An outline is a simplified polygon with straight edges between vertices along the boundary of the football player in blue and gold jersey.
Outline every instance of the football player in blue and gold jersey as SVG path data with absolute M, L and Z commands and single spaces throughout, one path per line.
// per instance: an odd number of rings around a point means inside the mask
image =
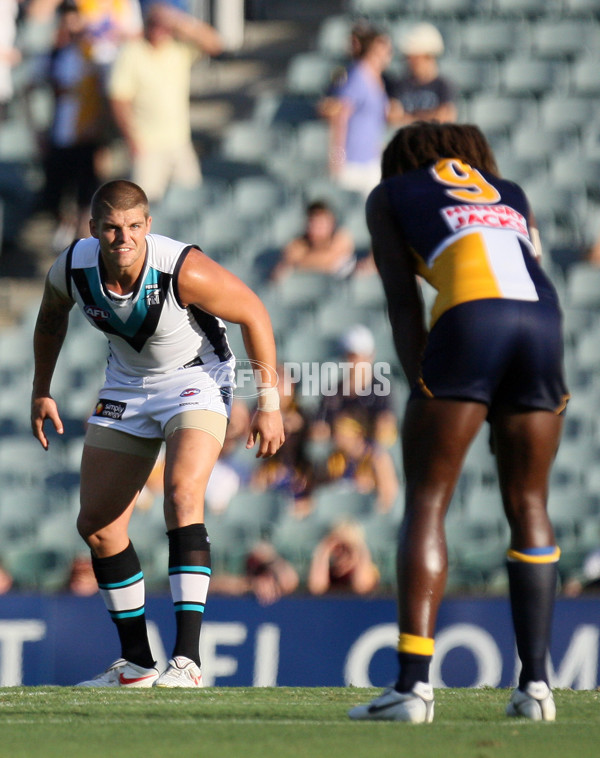
M 391 720 L 424 723 L 433 720 L 434 697 L 429 678 L 429 665 L 433 655 L 436 618 L 445 587 L 448 566 L 444 520 L 467 450 L 485 420 L 489 421 L 503 502 L 511 533 L 507 559 L 511 604 L 521 673 L 506 714 L 551 722 L 556 714 L 546 666 L 560 552 L 546 510 L 549 473 L 557 451 L 568 394 L 563 377 L 563 347 L 560 310 L 556 291 L 540 265 L 541 247 L 532 212 L 520 186 L 499 177 L 494 155 L 477 126 L 418 122 L 397 131 L 382 157 L 382 180 L 367 200 L 367 216 L 374 256 L 385 289 L 396 348 L 411 389 L 402 428 L 406 494 L 405 514 L 398 545 L 399 675 L 395 685 L 369 704 L 355 707 L 349 714 L 352 719 Z M 417 277 L 423 277 L 437 292 L 430 316 L 426 320 Z

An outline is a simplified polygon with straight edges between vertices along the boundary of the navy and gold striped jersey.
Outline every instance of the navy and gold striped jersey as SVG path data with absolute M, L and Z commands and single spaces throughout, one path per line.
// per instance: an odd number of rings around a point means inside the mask
M 523 190 L 516 184 L 476 169 L 457 159 L 440 159 L 430 166 L 384 180 L 391 206 L 406 244 L 415 257 L 417 273 L 438 291 L 430 316 L 432 324 L 448 309 L 458 304 L 478 299 L 501 298 L 529 301 L 549 298 L 557 302 L 554 287 L 537 262 L 529 225 L 530 209 Z

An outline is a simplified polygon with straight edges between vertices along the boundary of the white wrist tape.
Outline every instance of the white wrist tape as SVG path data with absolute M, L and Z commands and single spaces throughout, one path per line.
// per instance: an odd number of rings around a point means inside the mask
M 260 391 L 257 402 L 258 409 L 262 411 L 275 411 L 280 409 L 280 398 L 278 389 L 275 387 L 268 387 Z

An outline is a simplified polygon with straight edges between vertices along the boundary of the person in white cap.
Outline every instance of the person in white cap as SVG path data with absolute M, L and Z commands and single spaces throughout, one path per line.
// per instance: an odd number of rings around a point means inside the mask
M 334 394 L 323 396 L 312 425 L 311 432 L 312 439 L 325 439 L 330 436 L 335 418 L 342 412 L 357 413 L 365 418 L 368 436 L 383 447 L 389 449 L 397 442 L 398 432 L 393 393 L 388 374 L 382 371 L 387 365 L 374 363 L 376 347 L 374 335 L 368 327 L 363 324 L 353 324 L 340 337 L 339 345 L 349 370 L 347 376 L 341 376 L 337 390 Z
M 438 59 L 444 53 L 444 41 L 438 29 L 430 23 L 421 23 L 412 27 L 401 37 L 399 46 L 406 63 L 406 71 L 399 79 L 389 81 L 388 90 L 391 100 L 390 121 L 397 125 L 403 125 L 422 120 L 429 121 L 451 122 L 456 121 L 457 113 L 455 103 L 456 91 L 453 83 L 439 73 Z

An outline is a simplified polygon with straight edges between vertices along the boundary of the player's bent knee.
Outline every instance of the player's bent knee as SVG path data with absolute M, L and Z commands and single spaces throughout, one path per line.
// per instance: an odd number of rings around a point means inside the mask
M 165 514 L 168 521 L 173 520 L 177 526 L 183 526 L 193 523 L 201 522 L 203 520 L 204 506 L 204 501 L 203 494 L 193 487 L 184 485 L 174 486 L 165 491 L 165 502 L 164 500 Z

